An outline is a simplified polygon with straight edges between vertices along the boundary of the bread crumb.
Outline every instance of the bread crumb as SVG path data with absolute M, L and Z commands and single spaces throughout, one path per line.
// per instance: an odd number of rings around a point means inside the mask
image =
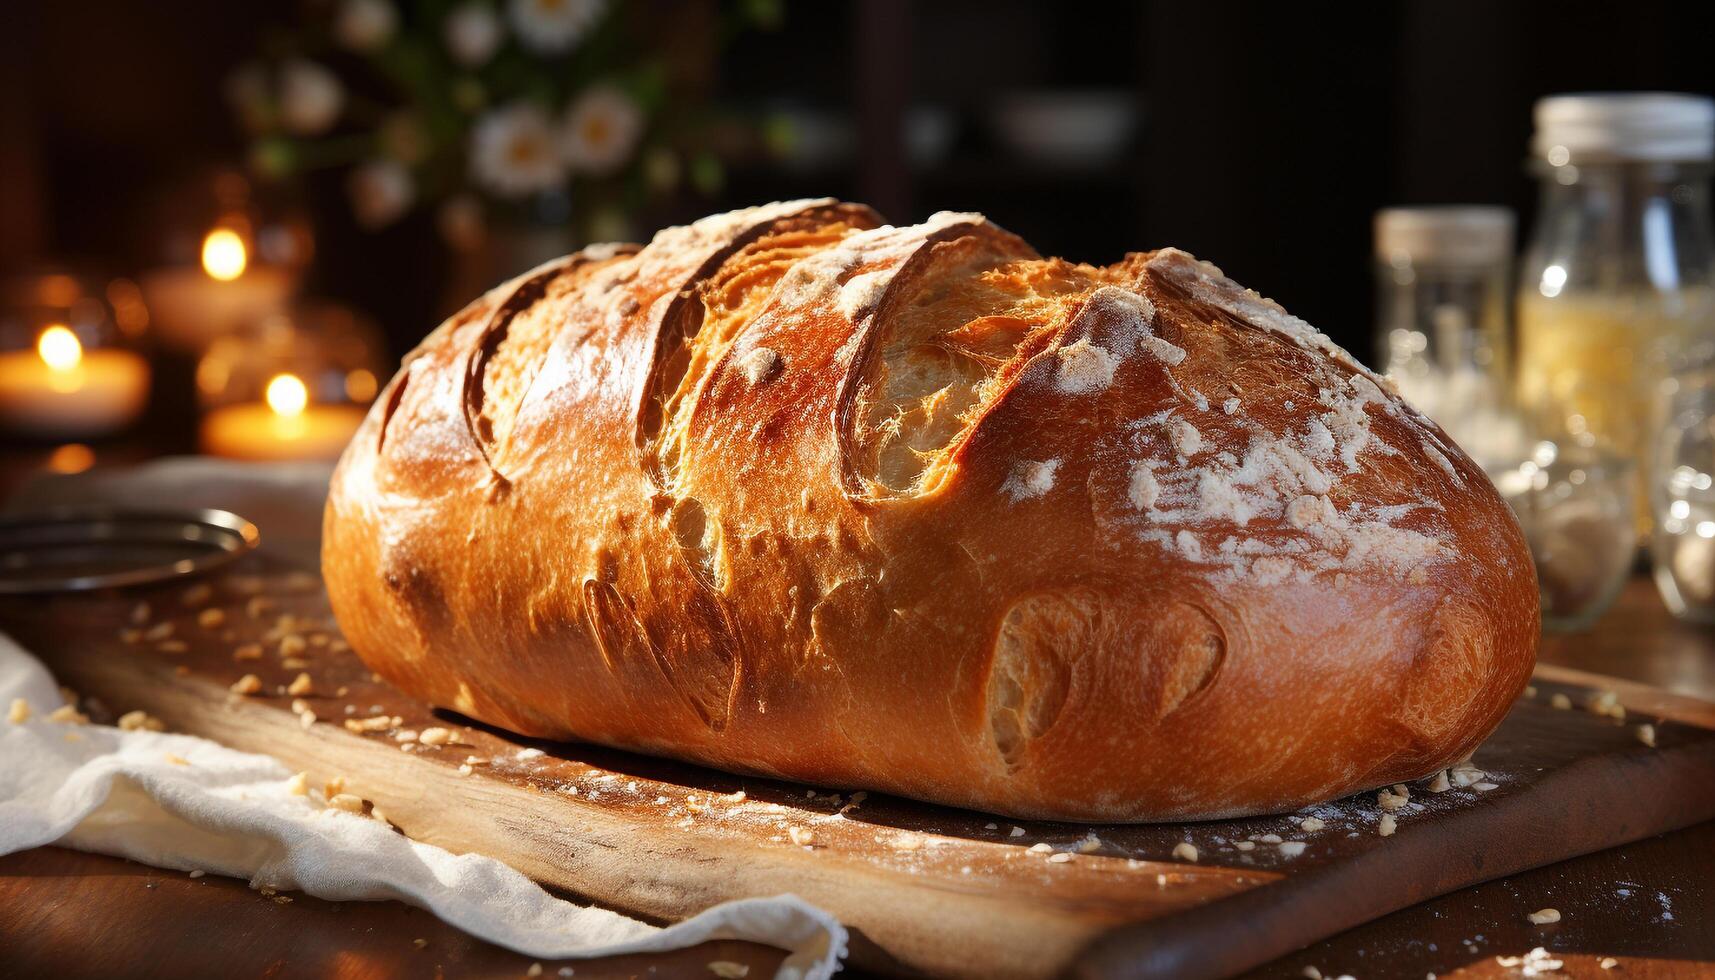
M 1062 852 L 1050 855 L 1046 860 L 1050 863 L 1065 863 L 1069 862 L 1074 858 L 1071 853 Z
M 116 726 L 123 731 L 164 731 L 165 727 L 163 722 L 142 710 L 133 710 L 122 715 L 117 721 Z
M 1248 852 L 1254 850 L 1256 846 L 1255 842 L 1247 840 L 1243 840 L 1234 842 L 1235 848 L 1242 852 Z
M 1595 715 L 1623 720 L 1625 716 L 1625 709 L 1619 702 L 1617 693 L 1610 690 L 1604 690 L 1595 693 L 1586 704 L 1586 710 Z
M 180 654 L 188 651 L 188 645 L 182 641 L 178 640 L 166 640 L 156 644 L 156 649 L 158 652 L 171 654 Z
M 748 976 L 750 967 L 746 964 L 730 961 L 717 960 L 709 962 L 705 965 L 711 974 L 724 980 L 737 980 Z
M 382 715 L 377 715 L 368 718 L 360 719 L 346 719 L 344 725 L 347 730 L 356 733 L 384 731 L 390 728 L 397 727 L 390 716 Z
M 1265 834 L 1253 837 L 1253 839 L 1261 843 L 1270 844 L 1277 844 L 1281 843 L 1283 839 L 1280 835 L 1272 833 Z
M 444 746 L 453 743 L 456 739 L 456 733 L 444 727 L 432 727 L 424 730 L 419 738 L 422 743 L 434 746 Z
M 261 659 L 263 649 L 256 643 L 246 643 L 233 650 L 233 659 L 238 661 L 257 660 Z
M 426 948 L 428 944 L 428 940 L 425 938 L 417 938 L 412 940 L 412 943 L 415 948 L 420 950 Z
M 13 724 L 23 724 L 31 718 L 31 706 L 25 698 L 16 698 L 11 702 L 8 717 L 9 722 Z
M 525 975 L 528 977 L 537 977 L 542 976 L 543 968 L 540 962 L 534 962 L 526 971 Z
M 324 783 L 324 796 L 331 799 L 334 796 L 344 792 L 346 781 L 346 777 L 337 775 Z
M 174 623 L 170 621 L 165 621 L 155 625 L 144 631 L 142 638 L 146 641 L 155 642 L 166 639 L 174 633 Z
M 312 711 L 307 710 L 297 714 L 301 728 L 306 730 L 313 726 L 317 719 L 317 715 Z
M 1171 855 L 1175 858 L 1194 863 L 1199 860 L 1199 853 L 1197 848 L 1192 844 L 1188 842 L 1179 842 L 1174 848 Z
M 1387 837 L 1393 835 L 1397 828 L 1397 823 L 1393 815 L 1384 813 L 1381 818 L 1378 824 L 1378 834 L 1383 837 Z
M 1619 961 L 1613 957 L 1605 957 L 1600 960 L 1599 965 L 1602 970 L 1611 970 L 1619 967 Z
M 1643 744 L 1652 748 L 1656 746 L 1656 731 L 1654 725 L 1646 723 L 1636 727 L 1636 738 Z
M 1498 784 L 1492 782 L 1484 781 L 1472 784 L 1470 788 L 1478 792 L 1487 792 L 1498 788 Z
M 1484 780 L 1486 775 L 1484 771 L 1467 762 L 1459 762 L 1450 771 L 1451 781 L 1454 787 L 1464 788 Z
M 1437 772 L 1429 784 L 1427 788 L 1429 792 L 1439 793 L 1447 791 L 1451 786 L 1447 770 L 1444 769 Z
M 198 624 L 205 629 L 214 629 L 223 624 L 225 620 L 224 610 L 214 607 L 202 609 L 197 618 Z
M 1294 858 L 1301 855 L 1307 847 L 1307 843 L 1300 841 L 1284 841 L 1277 846 L 1278 853 L 1287 858 Z
M 1313 832 L 1322 830 L 1325 826 L 1325 822 L 1320 818 L 1312 816 L 1301 821 L 1300 826 L 1301 830 L 1308 832 Z
M 1529 922 L 1536 925 L 1543 925 L 1556 923 L 1561 920 L 1561 913 L 1553 908 L 1545 908 L 1529 914 L 1526 917 Z
M 62 723 L 83 724 L 89 721 L 88 716 L 78 711 L 76 707 L 68 704 L 60 706 L 47 715 L 47 721 L 54 723 Z
M 306 673 L 299 673 L 287 687 L 287 694 L 295 696 L 300 696 L 311 693 L 314 686 L 311 677 Z
M 290 795 L 299 796 L 307 796 L 309 787 L 307 772 L 300 771 L 288 779 L 286 787 Z
M 356 795 L 344 793 L 336 793 L 328 798 L 328 805 L 332 808 L 356 814 L 362 814 L 364 805 L 362 799 Z
M 1551 696 L 1550 704 L 1554 709 L 1569 710 L 1572 706 L 1571 699 L 1566 694 L 1557 692 Z
M 256 674 L 246 674 L 230 686 L 229 690 L 240 695 L 256 695 L 262 690 L 262 682 Z
M 801 846 L 811 846 L 814 841 L 814 833 L 810 829 L 799 826 L 790 826 L 788 830 L 788 835 L 793 844 Z
M 1079 853 L 1092 853 L 1100 850 L 1102 843 L 1098 837 L 1092 832 L 1079 840 L 1076 846 Z
M 189 766 L 190 762 L 181 756 L 173 753 L 165 753 L 163 758 L 168 764 L 179 766 Z
M 1044 842 L 1037 842 L 1027 849 L 1027 853 L 1042 854 L 1047 854 L 1052 852 L 1053 848 L 1048 844 Z
M 302 635 L 295 633 L 288 633 L 280 638 L 279 645 L 279 652 L 282 657 L 288 657 L 297 656 L 305 652 L 307 648 L 307 642 Z
M 1523 696 L 1527 698 L 1535 698 L 1538 693 L 1538 689 L 1533 685 L 1527 685 L 1524 689 Z
M 1225 414 L 1231 416 L 1236 414 L 1240 406 L 1240 399 L 1236 397 L 1229 397 L 1222 402 L 1222 409 Z
M 131 610 L 130 617 L 131 623 L 139 626 L 149 621 L 151 617 L 151 610 L 150 605 L 146 602 L 140 602 Z
M 184 605 L 192 607 L 200 606 L 208 602 L 212 595 L 212 587 L 206 583 L 198 583 L 184 590 L 180 597 Z
M 1319 969 L 1312 965 L 1306 965 L 1301 972 L 1302 976 L 1310 980 L 1323 980 L 1323 976 Z

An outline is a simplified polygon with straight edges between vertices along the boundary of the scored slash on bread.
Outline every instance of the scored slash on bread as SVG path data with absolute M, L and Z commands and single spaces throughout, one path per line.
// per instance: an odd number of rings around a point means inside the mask
M 766 205 L 663 231 L 649 245 L 589 248 L 495 289 L 434 331 L 390 383 L 340 463 L 325 516 L 324 574 L 341 628 L 369 665 L 408 692 L 529 736 L 588 740 L 744 771 L 1034 817 L 1117 822 L 1273 812 L 1435 772 L 1469 752 L 1498 722 L 1530 673 L 1539 622 L 1532 565 L 1515 522 L 1480 472 L 1436 427 L 1309 325 L 1177 249 L 1135 254 L 1104 268 L 1044 257 L 978 215 L 940 213 L 921 225 L 894 228 L 865 206 L 817 200 Z

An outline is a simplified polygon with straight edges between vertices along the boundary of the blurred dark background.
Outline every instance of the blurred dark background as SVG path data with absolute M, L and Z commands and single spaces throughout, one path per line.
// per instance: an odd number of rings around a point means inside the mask
M 1511 204 L 1528 223 L 1533 185 L 1524 170 L 1532 101 L 1545 93 L 1586 90 L 1715 91 L 1715 4 L 1414 2 L 1352 5 L 875 0 L 786 4 L 778 28 L 741 34 L 698 74 L 713 104 L 750 118 L 786 119 L 795 129 L 796 158 L 734 161 L 717 194 L 681 193 L 634 216 L 638 232 L 731 206 L 821 193 L 869 201 L 900 222 L 940 209 L 980 210 L 1052 254 L 1105 263 L 1127 251 L 1172 243 L 1196 252 L 1366 354 L 1371 330 L 1370 214 L 1381 205 L 1456 202 Z M 292 6 L 189 0 L 160 4 L 110 2 L 5 4 L 0 21 L 0 269 L 52 258 L 128 274 L 154 260 L 156 190 L 215 160 L 242 161 L 244 146 L 222 94 L 222 80 Z M 361 230 L 338 201 L 338 184 L 305 189 L 318 243 L 311 286 L 366 311 L 382 325 L 395 357 L 432 326 L 448 299 L 437 290 L 451 260 L 424 212 L 377 232 Z M 1044 113 L 1063 120 L 1074 111 L 1130 132 L 1118 147 L 1042 153 L 1027 146 Z M 656 5 L 660 32 L 709 30 L 701 3 Z

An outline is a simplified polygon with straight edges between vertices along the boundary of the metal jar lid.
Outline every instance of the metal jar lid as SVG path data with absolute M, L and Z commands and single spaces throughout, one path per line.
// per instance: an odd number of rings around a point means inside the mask
M 147 584 L 200 575 L 236 560 L 259 545 L 258 528 L 238 515 L 219 510 L 158 511 L 100 507 L 78 507 L 0 518 L 0 595 L 57 593 Z

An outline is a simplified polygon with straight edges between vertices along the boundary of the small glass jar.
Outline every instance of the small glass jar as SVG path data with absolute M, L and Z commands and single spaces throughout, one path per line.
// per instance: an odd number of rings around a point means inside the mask
M 1515 465 L 1529 449 L 1522 424 L 1510 408 L 1508 305 L 1514 219 L 1509 209 L 1480 206 L 1386 208 L 1375 215 L 1374 228 L 1377 288 L 1377 344 L 1380 364 L 1408 400 L 1443 426 L 1459 445 L 1488 471 Z
M 1533 170 L 1540 180 L 1540 205 L 1521 267 L 1518 295 L 1518 401 L 1546 436 L 1601 449 L 1634 461 L 1640 482 L 1649 469 L 1646 457 L 1659 421 L 1657 391 L 1692 339 L 1715 328 L 1715 239 L 1709 219 L 1710 163 L 1715 153 L 1715 100 L 1685 95 L 1640 93 L 1554 96 L 1536 104 Z M 1648 494 L 1640 483 L 1637 499 L 1639 533 L 1649 532 Z
M 309 301 L 261 318 L 243 331 L 218 338 L 198 362 L 196 378 L 201 411 L 200 442 L 204 454 L 251 461 L 332 460 L 342 452 L 378 391 L 383 371 L 380 335 L 372 323 L 340 305 Z
M 1669 609 L 1677 618 L 1715 624 L 1715 373 L 1707 370 L 1675 376 L 1655 449 L 1650 481 L 1654 526 L 1651 541 L 1651 562 L 1655 583 Z
M 121 279 L 105 290 L 94 280 L 56 271 L 14 277 L 0 286 L 0 428 L 12 435 L 47 441 L 97 438 L 117 433 L 133 424 L 145 409 L 150 385 L 151 367 L 136 347 L 148 319 L 135 308 L 134 287 Z
M 1537 444 L 1529 458 L 1513 470 L 1497 475 L 1496 486 L 1518 517 L 1535 562 L 1545 629 L 1576 632 L 1588 628 L 1609 608 L 1632 571 L 1637 545 L 1633 500 L 1634 480 L 1631 461 L 1583 447 L 1564 447 L 1545 440 Z

